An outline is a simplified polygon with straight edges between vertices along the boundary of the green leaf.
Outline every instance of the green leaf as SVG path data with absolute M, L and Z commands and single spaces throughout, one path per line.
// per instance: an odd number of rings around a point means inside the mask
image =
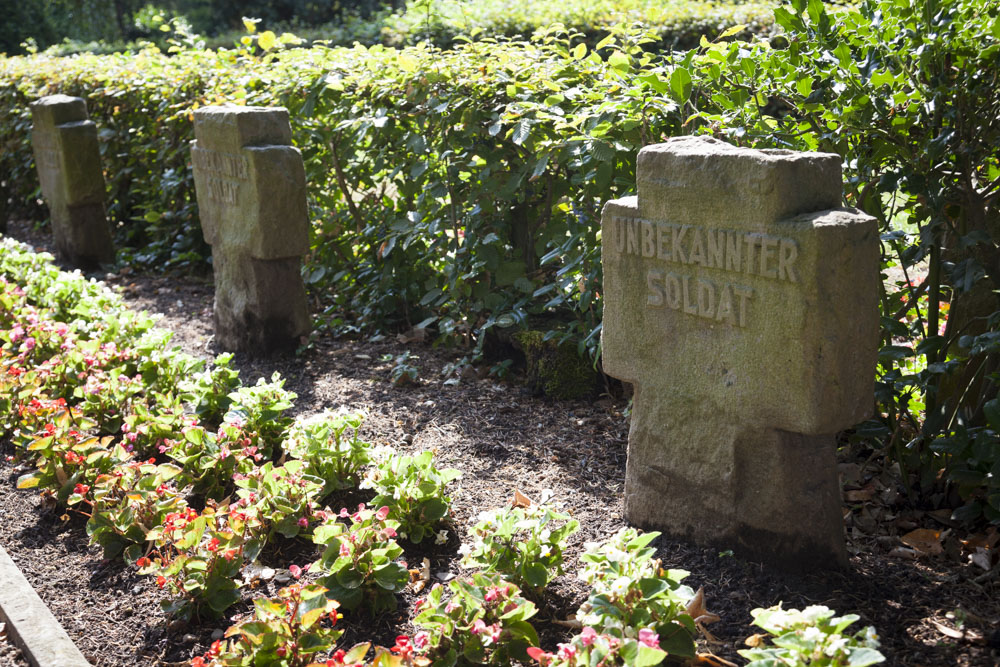
M 1000 399 L 995 398 L 986 402 L 983 407 L 984 414 L 990 427 L 1000 432 Z
M 538 562 L 527 564 L 523 570 L 523 574 L 525 581 L 536 588 L 540 588 L 546 586 L 548 572 L 545 566 Z
M 635 667 L 651 667 L 660 663 L 666 658 L 667 653 L 659 649 L 640 644 L 638 648 L 638 654 L 634 663 Z
M 717 40 L 721 40 L 733 36 L 743 31 L 748 27 L 744 24 L 739 24 L 730 27 L 718 36 Z
M 258 37 L 258 44 L 263 50 L 268 51 L 275 47 L 277 44 L 277 38 L 274 32 L 269 30 L 261 33 Z
M 20 476 L 17 481 L 17 489 L 27 489 L 37 487 L 41 481 L 36 473 L 27 473 L 27 474 Z
M 585 43 L 580 43 L 573 49 L 572 53 L 573 59 L 579 60 L 585 57 L 587 53 L 587 47 Z
M 521 145 L 525 142 L 529 135 L 531 126 L 531 123 L 529 119 L 522 118 L 516 125 L 512 134 L 512 141 L 517 145 Z
M 672 73 L 670 79 L 670 85 L 673 99 L 679 103 L 682 104 L 688 100 L 690 96 L 692 88 L 692 79 L 689 71 L 683 67 L 678 67 Z
M 631 60 L 628 55 L 620 51 L 614 51 L 608 58 L 607 63 L 614 69 L 623 74 L 628 72 L 631 68 Z
M 885 657 L 878 651 L 874 649 L 865 647 L 850 649 L 847 665 L 850 667 L 865 667 L 885 661 Z

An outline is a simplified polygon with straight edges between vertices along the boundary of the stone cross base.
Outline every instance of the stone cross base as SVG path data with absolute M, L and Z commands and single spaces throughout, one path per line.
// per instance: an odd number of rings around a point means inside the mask
M 634 397 L 633 414 L 640 411 L 645 417 L 634 421 L 630 432 L 625 492 L 625 518 L 629 523 L 698 543 L 733 549 L 742 557 L 765 561 L 790 570 L 818 567 L 841 567 L 847 563 L 833 435 L 808 436 L 775 429 L 744 427 L 738 418 L 720 421 L 718 412 L 705 404 L 690 403 L 678 412 L 640 389 Z M 692 417 L 699 423 L 695 432 L 686 421 Z
M 224 349 L 255 351 L 290 350 L 298 346 L 300 337 L 307 334 L 310 328 L 306 293 L 300 273 L 300 261 L 298 257 L 268 260 L 244 256 L 231 257 L 220 253 L 213 258 L 216 285 L 223 285 L 226 289 L 217 289 L 213 316 L 216 339 Z

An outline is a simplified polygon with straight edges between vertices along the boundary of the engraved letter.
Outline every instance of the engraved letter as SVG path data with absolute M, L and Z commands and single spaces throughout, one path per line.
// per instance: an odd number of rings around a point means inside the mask
M 661 222 L 657 224 L 657 255 L 659 259 L 666 261 L 671 261 L 671 255 L 669 247 L 669 228 L 667 224 Z
M 625 220 L 621 217 L 614 217 L 612 220 L 612 230 L 614 241 L 614 247 L 618 255 L 624 254 L 625 248 Z
M 777 276 L 779 280 L 784 279 L 794 283 L 798 282 L 798 278 L 793 266 L 793 263 L 797 257 L 798 251 L 797 245 L 795 241 L 788 239 L 781 239 L 779 248 Z
M 704 266 L 709 267 L 724 268 L 723 263 L 723 257 L 725 242 L 725 232 L 720 230 L 706 230 L 707 244 L 707 248 Z
M 664 294 L 658 283 L 663 281 L 663 272 L 655 269 L 650 269 L 647 273 L 647 286 L 649 291 L 647 294 L 647 307 L 654 308 L 659 308 L 663 307 L 664 301 Z
M 652 223 L 648 221 L 642 221 L 641 224 L 642 248 L 642 256 L 648 258 L 654 256 L 656 251 L 654 229 Z
M 678 276 L 671 272 L 666 274 L 665 282 L 666 292 L 666 305 L 674 310 L 679 310 L 681 305 L 681 285 Z
M 760 260 L 760 275 L 767 278 L 776 278 L 778 272 L 773 268 L 768 268 L 769 259 L 775 256 L 778 243 L 778 239 L 766 236 L 761 239 Z
M 747 233 L 744 238 L 745 238 L 747 249 L 747 260 L 744 267 L 744 273 L 753 274 L 754 272 L 754 249 L 762 240 L 760 234 Z
M 740 298 L 739 317 L 739 327 L 746 327 L 746 308 L 747 302 L 752 296 L 753 292 L 752 288 L 742 287 L 734 287 L 734 293 Z
M 684 254 L 681 244 L 684 235 L 689 228 L 689 226 L 674 225 L 672 229 L 671 245 L 672 249 L 672 259 L 674 262 L 678 262 L 686 264 L 688 261 Z
M 637 234 L 638 220 L 634 218 L 628 218 L 626 223 L 627 227 L 627 253 L 638 255 L 639 253 Z
M 715 306 L 715 287 L 711 282 L 703 280 L 698 280 L 697 289 L 698 315 L 702 317 L 709 318 L 713 317 Z
M 688 262 L 692 264 L 696 263 L 705 266 L 704 245 L 702 235 L 703 229 L 695 227 L 691 231 L 693 237 L 688 258 Z
M 698 311 L 697 303 L 691 300 L 690 277 L 685 275 L 681 278 L 683 287 L 682 289 L 683 293 L 683 309 L 685 313 L 697 315 Z
M 736 321 L 733 309 L 732 296 L 732 286 L 726 283 L 721 290 L 718 308 L 716 315 L 716 320 L 721 322 L 725 320 L 727 324 L 735 325 Z
M 733 232 L 726 232 L 727 240 L 726 265 L 726 270 L 736 272 L 740 272 L 741 260 L 742 238 Z

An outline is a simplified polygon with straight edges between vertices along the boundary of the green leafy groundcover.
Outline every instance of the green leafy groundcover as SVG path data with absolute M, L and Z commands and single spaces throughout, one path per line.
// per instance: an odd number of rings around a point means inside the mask
M 237 624 L 192 664 L 302 666 L 320 660 L 329 665 L 362 663 L 369 645 L 336 651 L 338 607 L 376 612 L 396 607 L 396 594 L 411 582 L 398 539 L 416 543 L 435 534 L 447 543 L 451 528 L 446 487 L 460 472 L 434 468 L 432 452 L 402 457 L 357 440 L 360 415 L 327 414 L 296 422 L 285 415 L 295 400 L 277 377 L 244 387 L 225 354 L 208 364 L 169 347 L 169 334 L 154 328 L 152 318 L 127 310 L 119 297 L 98 283 L 56 270 L 49 260 L 8 239 L 0 241 L 0 437 L 13 445 L 14 457 L 34 466 L 17 481 L 88 517 L 87 533 L 109 558 L 122 556 L 165 590 L 164 611 L 185 619 L 219 618 L 240 598 L 244 567 L 254 563 L 274 534 L 309 540 L 319 546 L 320 558 L 307 566 L 287 565 L 296 582 L 280 591 L 276 599 L 257 598 L 254 617 Z M 475 662 L 508 665 L 539 649 L 537 633 L 528 621 L 536 610 L 505 577 L 521 572 L 542 546 L 552 552 L 544 567 L 560 573 L 566 540 L 579 524 L 546 508 L 535 508 L 531 516 L 517 515 L 522 534 L 544 518 L 545 530 L 531 532 L 532 550 L 517 551 L 522 536 L 513 530 L 507 543 L 496 542 L 476 553 L 505 549 L 505 559 L 485 557 L 484 572 L 433 587 L 413 611 L 420 633 L 398 639 L 393 650 L 376 650 L 373 665 L 454 664 L 460 655 Z M 593 582 L 591 644 L 599 637 L 609 664 L 657 665 L 669 654 L 692 656 L 695 625 L 685 606 L 694 592 L 679 583 L 687 573 L 675 570 L 661 574 L 648 545 L 657 535 L 626 531 L 596 551 L 588 571 Z M 375 506 L 335 512 L 321 503 L 331 497 L 327 487 L 341 490 L 376 489 Z M 538 596 L 553 574 L 544 570 L 532 588 Z M 513 526 L 506 509 L 495 511 L 496 520 Z
M 948 479 L 966 503 L 956 519 L 1000 522 L 999 270 L 996 209 L 1000 196 L 1000 124 L 994 122 L 998 80 L 990 75 L 1000 48 L 1000 8 L 971 0 L 870 0 L 848 9 L 815 0 L 797 0 L 774 11 L 784 34 L 771 40 L 731 41 L 743 28 L 735 25 L 687 52 L 651 54 L 642 48 L 659 37 L 621 25 L 592 49 L 559 28 L 541 29 L 529 42 L 476 41 L 445 52 L 429 46 L 281 50 L 273 35 L 252 38 L 242 51 L 209 52 L 180 48 L 170 58 L 153 49 L 136 55 L 13 58 L 0 61 L 0 203 L 29 208 L 38 196 L 29 143 L 28 103 L 42 94 L 60 92 L 85 96 L 99 125 L 121 261 L 181 266 L 205 261 L 188 158 L 192 111 L 197 105 L 227 103 L 287 106 L 306 163 L 313 230 L 305 274 L 323 326 L 335 332 L 429 326 L 445 340 L 482 343 L 493 326 L 534 328 L 538 319 L 597 358 L 601 315 L 598 214 L 604 201 L 633 191 L 637 149 L 677 134 L 712 134 L 742 145 L 836 152 L 844 159 L 846 202 L 878 218 L 883 234 L 882 346 L 878 382 L 879 420 L 865 425 L 864 433 L 885 458 L 900 463 L 906 488 L 914 498 Z
M 404 667 L 477 663 L 502 667 L 535 659 L 543 666 L 593 665 L 651 667 L 667 659 L 694 656 L 695 611 L 704 601 L 681 582 L 688 572 L 662 569 L 649 544 L 659 535 L 625 528 L 601 544 L 588 545 L 579 575 L 592 589 L 578 613 L 583 629 L 551 654 L 544 651 L 530 622 L 537 609 L 513 581 L 523 583 L 537 600 L 563 565 L 563 551 L 579 523 L 545 505 L 498 509 L 480 514 L 464 564 L 480 571 L 432 586 L 411 611 L 416 634 L 399 636 L 391 649 L 376 647 L 369 662 L 370 642 L 338 649 L 340 608 L 376 613 L 397 606 L 397 593 L 412 581 L 397 539 L 417 543 L 433 535 L 444 544 L 452 530 L 446 486 L 461 473 L 434 468 L 432 452 L 403 457 L 358 440 L 361 415 L 333 412 L 295 421 L 286 415 L 295 398 L 277 377 L 247 387 L 230 367 L 228 354 L 206 364 L 169 346 L 169 333 L 155 329 L 151 317 L 128 310 L 118 296 L 99 283 L 57 270 L 46 255 L 38 255 L 14 241 L 0 237 L 0 439 L 13 445 L 14 457 L 35 467 L 18 479 L 19 488 L 32 488 L 87 517 L 87 533 L 109 558 L 122 556 L 165 591 L 164 611 L 185 619 L 219 618 L 242 597 L 246 566 L 253 564 L 274 535 L 313 541 L 320 555 L 312 564 L 286 566 L 293 583 L 272 597 L 255 598 L 253 615 L 236 623 L 202 655 L 192 657 L 191 667 L 259 665 L 290 667 L 357 665 Z M 837 618 L 826 608 L 812 607 L 804 611 L 756 610 L 757 623 L 776 636 L 776 656 L 818 651 L 840 664 L 867 665 L 882 661 L 873 629 L 842 635 L 857 616 Z M 352 490 L 375 488 L 373 506 L 335 512 L 322 503 L 336 490 Z M 749 657 L 768 657 L 764 648 Z

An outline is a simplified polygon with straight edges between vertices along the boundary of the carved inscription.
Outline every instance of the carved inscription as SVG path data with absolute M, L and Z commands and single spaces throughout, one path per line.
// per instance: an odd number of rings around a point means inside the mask
M 249 168 L 245 157 L 239 154 L 197 148 L 192 151 L 192 161 L 196 169 L 207 175 L 205 180 L 207 187 L 206 195 L 211 199 L 221 203 L 233 205 L 238 202 L 240 184 L 249 180 Z
M 52 170 L 60 168 L 60 154 L 53 137 L 49 132 L 41 131 L 36 130 L 33 136 L 33 145 L 37 166 L 41 169 L 48 170 Z
M 795 265 L 799 253 L 798 244 L 794 240 L 769 235 L 646 220 L 639 218 L 614 216 L 611 228 L 613 246 L 618 253 L 656 260 L 670 264 L 677 268 L 694 265 L 733 274 L 758 276 L 778 281 L 797 283 L 800 279 Z M 728 282 L 719 283 L 680 272 L 651 267 L 647 272 L 647 308 L 668 308 L 699 317 L 740 327 L 746 327 L 748 305 L 755 294 L 751 287 Z

